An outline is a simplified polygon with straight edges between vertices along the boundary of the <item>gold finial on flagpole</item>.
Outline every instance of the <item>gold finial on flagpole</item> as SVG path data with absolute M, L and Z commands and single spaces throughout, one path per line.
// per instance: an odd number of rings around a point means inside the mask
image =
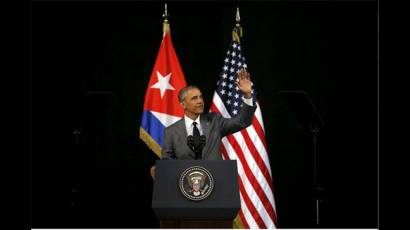
M 164 13 L 163 16 L 164 20 L 163 25 L 163 30 L 164 36 L 166 32 L 170 32 L 170 28 L 168 20 L 168 16 L 167 3 L 165 3 Z
M 238 26 L 240 26 L 239 22 L 240 24 L 240 18 L 239 7 L 237 7 L 236 16 L 236 26 L 240 27 Z
M 165 20 L 166 22 L 168 18 L 167 4 L 166 2 L 165 5 L 164 12 L 163 16 Z
M 232 32 L 233 40 L 238 41 L 236 42 L 240 43 L 240 38 L 242 38 L 243 34 L 242 27 L 240 25 L 240 16 L 239 7 L 237 7 L 236 14 L 236 25 Z

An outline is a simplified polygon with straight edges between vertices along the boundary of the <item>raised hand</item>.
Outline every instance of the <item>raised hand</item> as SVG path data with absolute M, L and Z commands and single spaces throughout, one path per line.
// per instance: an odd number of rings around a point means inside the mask
M 236 83 L 238 87 L 242 92 L 244 94 L 245 98 L 251 98 L 252 94 L 252 83 L 250 79 L 250 74 L 243 68 L 239 71 L 238 75 L 238 79 L 237 77 Z

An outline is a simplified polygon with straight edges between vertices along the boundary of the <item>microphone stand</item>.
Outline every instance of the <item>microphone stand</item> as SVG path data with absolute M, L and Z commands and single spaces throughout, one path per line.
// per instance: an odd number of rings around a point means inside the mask
M 319 173 L 317 151 L 317 141 L 319 130 L 325 127 L 324 122 L 315 106 L 309 96 L 305 91 L 283 90 L 279 92 L 282 96 L 286 104 L 292 113 L 296 121 L 298 127 L 303 130 L 308 130 L 312 136 L 313 142 L 313 159 L 314 177 L 313 175 L 314 186 L 315 210 L 315 223 L 318 228 L 320 225 L 320 206 L 323 202 L 322 198 L 322 194 L 324 189 L 320 186 L 319 179 Z
M 204 147 L 206 144 L 206 137 L 203 135 L 200 136 L 200 142 L 198 146 L 196 144 L 195 146 L 194 140 L 192 135 L 189 135 L 187 138 L 187 144 L 190 149 L 195 153 L 195 159 L 197 160 L 201 160 L 202 158 L 202 151 Z

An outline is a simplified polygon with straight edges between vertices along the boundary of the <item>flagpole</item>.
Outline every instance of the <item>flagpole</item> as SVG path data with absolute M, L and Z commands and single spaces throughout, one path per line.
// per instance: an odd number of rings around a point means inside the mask
M 163 19 L 164 17 L 163 25 L 163 29 L 164 37 L 166 33 L 169 32 L 170 32 L 170 28 L 168 18 L 169 14 L 168 13 L 167 7 L 167 3 L 165 3 L 164 8 Z
M 240 14 L 239 7 L 237 7 L 236 12 L 236 23 L 232 33 L 232 39 L 237 42 L 240 43 L 240 38 L 242 38 L 243 34 L 242 27 L 240 25 Z
M 235 41 L 240 44 L 240 42 L 242 35 L 242 28 L 240 25 L 240 14 L 239 7 L 237 7 L 236 9 L 236 13 L 235 22 L 236 20 L 235 26 L 232 31 L 232 40 Z M 244 225 L 239 215 L 239 213 L 235 218 L 233 222 L 233 228 L 239 229 L 243 229 L 244 227 Z

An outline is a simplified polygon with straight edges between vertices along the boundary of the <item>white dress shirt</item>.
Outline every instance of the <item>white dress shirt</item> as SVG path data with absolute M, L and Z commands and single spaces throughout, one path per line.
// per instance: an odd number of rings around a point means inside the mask
M 244 103 L 245 103 L 250 106 L 253 106 L 253 97 L 252 97 L 248 99 L 244 97 L 242 97 Z
M 185 116 L 185 125 L 188 137 L 189 135 L 193 135 L 193 129 L 194 127 L 193 122 L 195 121 L 197 124 L 197 128 L 199 129 L 200 135 L 203 135 L 202 128 L 200 122 L 200 115 L 198 116 L 196 120 L 192 120 L 192 119 L 185 115 L 184 118 Z

